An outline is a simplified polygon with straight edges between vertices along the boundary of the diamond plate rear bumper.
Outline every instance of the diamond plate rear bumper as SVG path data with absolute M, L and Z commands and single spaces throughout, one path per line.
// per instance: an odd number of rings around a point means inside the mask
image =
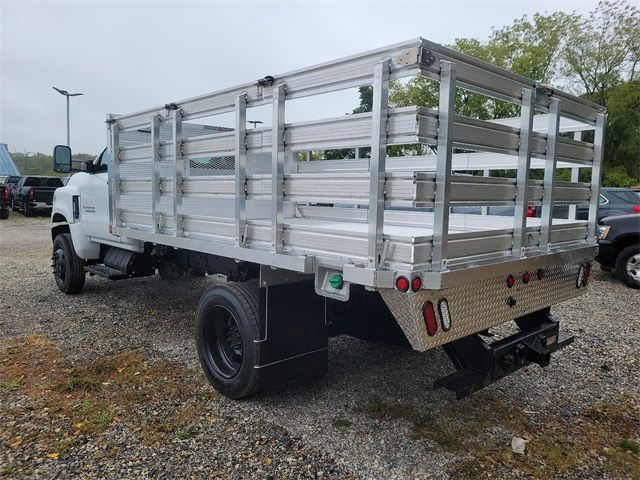
M 424 351 L 551 306 L 577 296 L 585 292 L 585 287 L 576 288 L 576 280 L 580 265 L 592 261 L 594 257 L 588 257 L 581 262 L 553 265 L 545 268 L 545 277 L 541 280 L 536 279 L 535 271 L 530 271 L 533 279 L 527 284 L 522 283 L 522 275 L 525 270 L 509 272 L 517 279 L 513 288 L 508 288 L 506 282 L 507 273 L 488 279 L 441 290 L 423 290 L 416 293 L 403 293 L 390 289 L 380 289 L 379 292 L 399 324 L 414 350 Z M 436 334 L 431 337 L 427 333 L 422 314 L 422 308 L 426 301 L 431 301 L 436 308 L 439 300 L 444 298 L 448 301 L 451 319 L 451 327 L 449 331 L 443 331 L 441 323 Z

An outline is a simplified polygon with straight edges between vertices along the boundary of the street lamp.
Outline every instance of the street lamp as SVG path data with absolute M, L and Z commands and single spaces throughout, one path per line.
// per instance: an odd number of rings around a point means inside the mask
M 66 97 L 66 102 L 67 124 L 67 146 L 70 146 L 70 117 L 69 113 L 70 109 L 69 104 L 69 97 L 74 96 L 79 96 L 84 94 L 82 93 L 69 93 L 68 91 L 59 89 L 55 87 L 51 87 L 55 90 Z

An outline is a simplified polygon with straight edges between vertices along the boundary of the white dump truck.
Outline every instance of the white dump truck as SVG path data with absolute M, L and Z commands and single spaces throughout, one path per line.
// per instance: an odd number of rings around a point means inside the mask
M 56 285 L 63 293 L 81 293 L 87 274 L 116 280 L 153 275 L 175 278 L 185 274 L 221 274 L 228 278 L 204 292 L 196 313 L 196 347 L 205 373 L 213 387 L 234 399 L 320 377 L 327 372 L 328 337 L 345 334 L 374 341 L 403 341 L 420 352 L 442 345 L 457 371 L 434 382 L 463 397 L 529 364 L 549 365 L 551 353 L 571 342 L 549 310 L 554 305 L 581 294 L 587 285 L 596 247 L 596 217 L 606 113 L 599 106 L 420 38 L 280 75 L 269 75 L 249 83 L 130 114 L 107 116 L 108 144 L 100 156 L 56 191 L 52 215 L 53 266 Z M 372 84 L 373 108 L 368 112 L 294 123 L 285 121 L 289 101 Z M 439 94 L 437 108 L 388 106 L 389 83 L 416 76 L 428 77 Z M 517 105 L 518 116 L 485 121 L 456 113 L 456 94 L 469 92 Z M 266 105 L 272 107 L 271 125 L 247 129 L 247 111 Z M 72 171 L 71 149 L 58 145 L 53 151 L 56 171 Z M 515 322 L 516 332 L 496 340 L 490 329 L 506 322 Z M 314 152 L 347 151 L 344 159 L 323 160 Z M 575 205 L 589 204 L 588 220 L 575 220 Z M 234 126 L 220 127 L 215 116 L 235 115 Z M 557 181 L 557 169 L 572 169 L 572 181 Z M 577 169 L 591 169 L 591 182 L 579 183 Z M 512 179 L 490 174 L 507 169 L 516 171 Z M 425 154 L 409 156 L 419 145 Z

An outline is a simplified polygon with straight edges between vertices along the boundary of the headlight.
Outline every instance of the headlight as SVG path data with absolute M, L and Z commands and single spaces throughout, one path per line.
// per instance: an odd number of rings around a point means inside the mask
M 610 230 L 611 226 L 609 225 L 599 225 L 597 231 L 598 236 L 598 240 L 602 240 L 606 238 Z

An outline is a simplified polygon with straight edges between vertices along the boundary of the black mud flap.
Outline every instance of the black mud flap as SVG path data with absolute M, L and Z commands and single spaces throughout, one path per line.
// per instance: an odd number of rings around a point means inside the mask
M 254 367 L 260 369 L 259 382 L 261 391 L 272 391 L 320 379 L 326 374 L 328 365 L 328 336 L 325 321 L 325 298 L 316 294 L 313 281 L 299 282 L 260 288 L 260 322 L 261 338 L 257 340 L 259 347 L 259 364 Z
M 445 351 L 456 368 L 456 372 L 434 382 L 434 388 L 446 388 L 456 393 L 459 400 L 532 363 L 545 367 L 550 363 L 551 353 L 573 342 L 574 337 L 560 331 L 558 321 L 546 309 L 519 318 L 515 320 L 521 331 L 508 337 L 489 343 L 476 334 L 459 339 L 443 346 Z

